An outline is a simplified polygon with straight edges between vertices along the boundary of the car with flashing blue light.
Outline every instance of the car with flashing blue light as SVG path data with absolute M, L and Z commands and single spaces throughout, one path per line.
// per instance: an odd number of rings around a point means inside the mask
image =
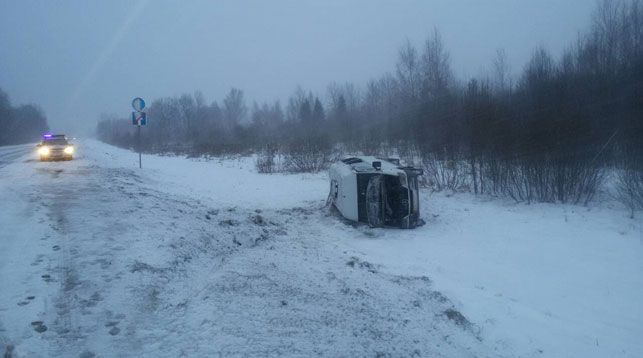
M 42 136 L 42 141 L 37 145 L 37 149 L 40 161 L 65 160 L 72 160 L 75 150 L 73 145 L 64 134 L 46 134 Z

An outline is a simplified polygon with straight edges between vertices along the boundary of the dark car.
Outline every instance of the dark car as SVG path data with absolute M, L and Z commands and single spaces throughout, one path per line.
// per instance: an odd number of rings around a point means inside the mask
M 72 160 L 75 148 L 68 140 L 65 135 L 61 134 L 56 135 L 46 134 L 38 145 L 38 153 L 41 161 L 54 160 Z

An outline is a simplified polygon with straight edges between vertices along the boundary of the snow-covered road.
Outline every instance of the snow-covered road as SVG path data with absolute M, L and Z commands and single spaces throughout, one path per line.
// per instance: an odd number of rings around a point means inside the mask
M 248 158 L 207 161 L 144 155 L 142 171 L 134 153 L 89 140 L 78 143 L 78 159 L 70 162 L 39 163 L 28 146 L 0 149 L 0 342 L 0 353 L 10 350 L 19 356 L 329 356 L 561 357 L 643 356 L 643 274 L 643 225 L 619 209 L 544 205 L 520 205 L 483 200 L 464 195 L 423 194 L 423 215 L 429 224 L 413 231 L 372 229 L 343 222 L 323 206 L 328 187 L 325 175 L 256 175 Z
M 16 145 L 12 146 L 8 146 L 0 147 L 0 168 L 1 168 L 28 154 L 34 147 L 34 145 Z

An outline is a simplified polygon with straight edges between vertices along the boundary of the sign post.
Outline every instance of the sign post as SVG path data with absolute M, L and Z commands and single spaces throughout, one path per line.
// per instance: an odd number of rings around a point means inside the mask
M 137 126 L 137 140 L 139 159 L 139 169 L 142 169 L 142 162 L 141 145 L 140 141 L 141 131 L 141 125 Z
M 146 125 L 146 113 L 142 111 L 145 107 L 145 102 L 142 98 L 138 97 L 133 99 L 132 104 L 134 111 L 132 114 L 132 124 L 137 126 L 137 148 L 139 156 L 139 168 L 142 168 L 141 141 L 141 126 Z

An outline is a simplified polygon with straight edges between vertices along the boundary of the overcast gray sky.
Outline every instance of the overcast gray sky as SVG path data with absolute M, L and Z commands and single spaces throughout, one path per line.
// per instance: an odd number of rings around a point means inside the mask
M 349 81 L 361 84 L 388 71 L 393 73 L 398 49 L 407 38 L 419 47 L 435 26 L 440 30 L 451 56 L 453 68 L 459 78 L 480 74 L 489 65 L 497 48 L 505 48 L 514 73 L 519 73 L 535 47 L 541 45 L 557 55 L 576 39 L 578 32 L 587 28 L 595 2 L 591 0 L 342 0 L 308 1 L 297 0 L 253 1 L 157 0 L 61 1 L 1 0 L 0 5 L 0 87 L 11 96 L 13 104 L 36 103 L 43 108 L 54 131 L 72 133 L 92 131 L 101 112 L 129 115 L 131 98 L 139 95 L 150 102 L 154 98 L 202 90 L 208 101 L 219 100 L 233 86 L 244 90 L 248 100 L 267 101 L 287 98 L 298 84 L 323 96 L 328 83 Z

